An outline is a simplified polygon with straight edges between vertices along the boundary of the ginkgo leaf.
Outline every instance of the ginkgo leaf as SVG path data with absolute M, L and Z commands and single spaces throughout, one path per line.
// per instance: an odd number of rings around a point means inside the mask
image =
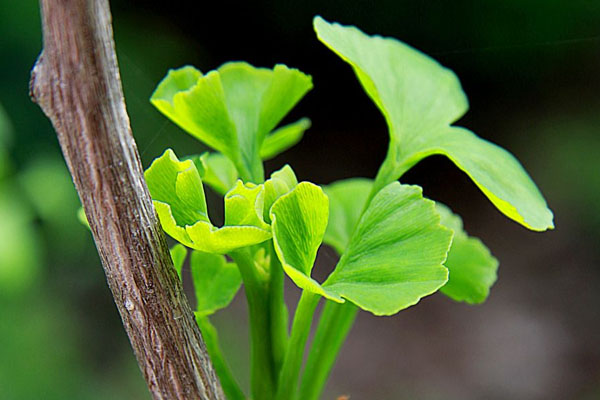
M 447 282 L 448 270 L 443 266 L 452 238 L 452 231 L 440 225 L 440 218 L 432 201 L 423 198 L 421 188 L 417 186 L 402 185 L 395 181 L 377 193 L 360 219 L 342 256 L 334 271 L 322 286 L 329 292 L 333 292 L 375 315 L 391 315 L 418 302 L 421 298 L 435 292 Z
M 329 23 L 317 16 L 313 22 L 319 39 L 352 67 L 363 87 L 385 117 L 390 133 L 390 146 L 384 166 L 384 179 L 377 181 L 381 187 L 396 180 L 407 170 L 423 158 L 433 154 L 444 154 L 470 177 L 499 210 L 512 219 L 533 230 L 545 230 L 553 227 L 553 216 L 540 192 L 518 161 L 507 151 L 478 137 L 464 128 L 449 126 L 468 110 L 468 101 L 455 74 L 424 54 L 394 39 L 367 35 L 356 28 Z
M 479 239 L 468 236 L 464 230 L 461 218 L 444 205 L 436 202 L 436 208 L 441 217 L 441 223 L 454 231 L 454 237 L 445 265 L 449 271 L 449 281 L 439 290 L 455 301 L 464 301 L 471 304 L 482 303 L 488 296 L 490 288 L 496 281 L 497 276 L 498 260 L 493 257 L 488 249 Z
M 323 189 L 330 201 L 329 221 L 323 242 L 331 246 L 341 255 L 344 251 L 356 226 L 363 211 L 373 184 L 372 180 L 363 178 L 353 178 L 335 182 L 329 185 L 324 186 Z
M 265 189 L 264 212 L 264 220 L 270 223 L 271 222 L 269 213 L 272 206 L 278 198 L 294 189 L 298 184 L 296 176 L 292 169 L 289 165 L 286 165 L 279 170 L 272 173 L 270 178 L 264 184 Z
M 272 223 L 273 239 L 275 250 L 286 274 L 300 287 L 338 301 L 342 301 L 337 295 L 326 293 L 321 287 L 321 285 L 310 277 L 314 262 L 327 225 L 328 209 L 328 199 L 320 187 L 308 182 L 301 182 L 290 192 L 280 197 L 271 207 L 270 216 Z
M 175 70 L 171 70 L 152 95 L 151 102 L 164 114 L 185 130 L 211 147 L 225 155 L 234 163 L 240 176 L 246 181 L 255 181 L 262 180 L 263 170 L 260 152 L 265 137 L 274 129 L 281 120 L 312 86 L 311 78 L 295 69 L 291 69 L 283 65 L 277 65 L 272 69 L 256 68 L 244 62 L 226 63 L 218 69 L 204 75 L 193 67 L 188 66 Z
M 219 310 L 226 307 L 230 304 L 241 285 L 241 277 L 238 269 L 235 263 L 227 262 L 224 256 L 215 254 L 211 254 L 198 251 L 193 251 L 190 258 L 190 266 L 197 306 L 196 311 L 196 316 L 208 316 Z
M 334 271 L 322 285 L 310 277 L 317 248 L 321 238 L 326 207 L 325 197 L 313 188 L 301 183 L 295 190 L 280 198 L 271 209 L 273 236 L 276 251 L 287 274 L 301 288 L 321 295 L 333 301 L 342 302 L 346 299 L 376 315 L 390 315 L 417 303 L 419 299 L 436 291 L 447 282 L 448 271 L 443 265 L 452 239 L 452 231 L 442 226 L 433 201 L 422 198 L 421 187 L 402 185 L 396 182 L 387 186 L 375 196 L 361 218 L 360 214 L 364 206 L 351 208 L 358 203 L 348 202 L 348 218 L 340 211 L 339 199 L 332 199 L 332 206 L 338 207 L 338 216 L 333 223 L 340 221 L 344 224 L 356 224 L 347 243 L 343 242 L 347 236 L 347 232 L 341 233 L 338 242 L 345 250 Z M 349 194 L 352 186 L 367 189 L 369 182 L 361 180 L 340 181 L 333 190 L 334 195 Z
M 196 166 L 203 182 L 207 184 L 217 193 L 224 196 L 235 184 L 239 177 L 234 164 L 226 157 L 220 153 L 212 153 L 206 152 L 199 155 L 191 156 L 183 158 L 192 160 Z
M 185 260 L 187 256 L 187 250 L 184 246 L 180 244 L 176 244 L 170 249 L 170 253 L 173 263 L 174 267 L 176 270 L 181 280 L 182 274 L 182 270 Z
M 191 160 L 179 161 L 170 148 L 160 157 L 156 159 L 145 173 L 145 177 L 163 228 L 172 237 L 188 247 L 205 252 L 223 254 L 235 249 L 260 243 L 271 238 L 270 226 L 262 220 L 263 210 L 264 186 L 238 183 L 225 197 L 225 226 L 218 228 L 213 226 L 208 216 L 203 186 L 197 168 Z
M 274 157 L 292 147 L 301 140 L 305 131 L 312 125 L 308 118 L 303 118 L 295 122 L 284 126 L 275 130 L 266 137 L 260 149 L 260 155 L 263 160 L 268 160 Z

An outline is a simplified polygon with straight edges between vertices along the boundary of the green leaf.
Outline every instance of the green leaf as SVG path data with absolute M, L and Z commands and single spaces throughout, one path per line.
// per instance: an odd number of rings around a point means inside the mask
M 192 160 L 198 169 L 202 181 L 210 186 L 217 194 L 224 195 L 235 186 L 235 184 L 239 177 L 234 164 L 226 157 L 220 153 L 212 153 L 206 152 L 202 154 L 183 158 Z
M 335 182 L 323 188 L 330 201 L 329 221 L 323 242 L 333 247 L 341 256 L 345 249 L 365 207 L 368 197 L 373 185 L 372 180 L 363 178 L 355 178 Z
M 497 276 L 498 261 L 491 254 L 487 248 L 479 239 L 468 236 L 464 230 L 461 218 L 444 205 L 436 202 L 436 208 L 441 217 L 441 223 L 454 231 L 454 237 L 445 265 L 449 271 L 449 279 L 446 285 L 439 290 L 456 301 L 464 301 L 471 304 L 483 303 L 488 296 L 491 286 L 495 283 Z
M 390 133 L 390 147 L 378 185 L 383 186 L 398 179 L 403 173 L 423 158 L 433 154 L 447 155 L 461 170 L 466 172 L 499 210 L 512 219 L 533 230 L 545 230 L 553 227 L 553 216 L 540 192 L 517 160 L 505 150 L 478 137 L 464 128 L 450 126 L 468 110 L 468 101 L 455 74 L 424 54 L 394 39 L 367 35 L 356 28 L 329 23 L 317 16 L 314 21 L 315 29 L 320 40 L 343 59 L 351 65 L 363 87 L 385 117 Z
M 338 296 L 325 292 L 318 283 L 310 277 L 314 262 L 327 225 L 328 210 L 329 206 L 327 197 L 319 187 L 308 182 L 302 182 L 290 192 L 280 197 L 271 207 L 270 216 L 272 222 L 273 240 L 276 253 L 287 275 L 300 287 L 338 301 L 342 301 Z
M 238 269 L 235 263 L 227 262 L 224 256 L 220 255 L 193 251 L 191 255 L 190 262 L 191 273 L 193 281 L 197 305 L 196 310 L 196 316 L 208 316 L 219 310 L 228 306 L 241 286 L 241 277 Z
M 260 243 L 271 238 L 270 226 L 262 220 L 264 199 L 264 186 L 238 183 L 225 197 L 225 226 L 221 228 L 214 227 L 208 216 L 203 187 L 197 168 L 191 160 L 179 161 L 170 148 L 160 157 L 156 159 L 145 173 L 145 177 L 163 228 L 169 235 L 190 248 L 210 253 L 224 254 L 232 250 Z
M 344 252 L 334 271 L 322 285 L 310 277 L 315 255 L 321 239 L 327 199 L 310 184 L 302 183 L 294 190 L 278 200 L 271 209 L 273 236 L 276 252 L 287 274 L 301 288 L 321 295 L 333 301 L 343 302 L 345 298 L 360 307 L 377 315 L 391 315 L 418 302 L 421 298 L 434 292 L 446 283 L 449 271 L 443 266 L 451 241 L 452 231 L 440 225 L 440 218 L 435 209 L 434 202 L 423 198 L 420 187 L 393 183 L 387 186 L 374 197 L 364 214 L 360 216 L 372 182 L 364 178 L 338 182 L 326 187 L 326 192 L 331 194 L 332 215 L 329 224 L 342 224 L 342 229 L 329 231 L 331 243 Z
M 443 266 L 452 238 L 452 231 L 440 225 L 440 218 L 432 201 L 423 198 L 421 188 L 417 186 L 402 185 L 395 181 L 377 193 L 362 216 L 336 268 L 323 285 L 324 290 L 335 293 L 376 315 L 391 315 L 418 302 L 423 297 L 433 293 L 447 282 L 448 270 Z
M 170 254 L 175 268 L 181 280 L 182 277 L 182 270 L 185 260 L 187 256 L 187 250 L 184 246 L 180 244 L 175 244 L 170 250 Z
M 159 110 L 185 130 L 211 147 L 227 156 L 235 165 L 243 180 L 256 182 L 262 179 L 263 171 L 260 150 L 266 136 L 304 95 L 312 86 L 311 78 L 297 70 L 281 65 L 276 65 L 272 70 L 253 67 L 247 63 L 237 62 L 224 64 L 217 70 L 204 75 L 199 71 L 189 66 L 170 71 L 165 79 L 161 82 L 152 96 L 151 101 Z
M 264 220 L 270 223 L 271 221 L 269 213 L 272 206 L 278 198 L 286 194 L 295 188 L 298 184 L 296 176 L 292 169 L 289 165 L 285 165 L 283 168 L 271 174 L 271 177 L 264 183 L 265 191 Z
M 263 160 L 268 160 L 287 150 L 299 142 L 302 138 L 304 133 L 311 125 L 311 121 L 307 118 L 303 118 L 295 122 L 284 126 L 274 131 L 266 137 L 260 150 L 260 155 Z

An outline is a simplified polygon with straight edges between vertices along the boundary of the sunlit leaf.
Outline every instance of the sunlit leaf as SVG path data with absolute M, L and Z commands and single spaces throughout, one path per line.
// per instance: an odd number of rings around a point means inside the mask
M 300 287 L 339 301 L 342 301 L 337 295 L 326 293 L 317 282 L 310 277 L 314 262 L 327 225 L 328 209 L 328 199 L 320 187 L 307 182 L 301 182 L 295 189 L 279 198 L 273 205 L 270 212 L 272 224 L 274 248 L 287 275 Z
M 193 281 L 197 306 L 196 311 L 197 316 L 206 316 L 228 306 L 241 286 L 241 276 L 235 263 L 227 262 L 224 256 L 215 254 L 210 254 L 197 251 L 193 251 L 191 255 L 190 262 L 191 273 Z
M 326 188 L 329 193 L 333 193 L 331 205 L 337 208 L 336 215 L 329 223 L 341 223 L 346 229 L 330 233 L 338 247 L 345 250 L 335 270 L 322 285 L 310 277 L 314 257 L 305 256 L 316 251 L 320 238 L 325 207 L 325 200 L 317 200 L 317 191 L 311 188 L 312 197 L 304 194 L 301 189 L 302 183 L 293 191 L 279 199 L 271 208 L 273 235 L 276 250 L 288 275 L 300 287 L 338 302 L 349 300 L 363 309 L 378 315 L 391 315 L 418 302 L 421 298 L 434 292 L 446 283 L 449 271 L 443 266 L 451 241 L 452 231 L 440 225 L 440 218 L 432 201 L 423 198 L 419 187 L 392 183 L 379 192 L 370 203 L 364 214 L 360 216 L 365 201 L 344 201 L 337 197 L 351 194 L 366 199 L 370 187 L 369 181 L 360 179 L 339 182 Z M 364 189 L 367 194 L 358 194 L 354 189 Z
M 267 160 L 272 158 L 292 147 L 301 140 L 305 131 L 312 125 L 308 118 L 303 118 L 298 121 L 284 126 L 274 131 L 265 138 L 260 150 L 260 155 L 263 160 Z
M 423 198 L 421 188 L 417 186 L 401 185 L 396 181 L 382 189 L 373 199 L 358 223 L 344 253 L 334 271 L 322 286 L 329 292 L 333 292 L 375 315 L 391 315 L 418 302 L 420 298 L 433 293 L 447 282 L 448 270 L 443 266 L 452 238 L 452 232 L 439 224 L 440 218 L 432 201 Z
M 167 77 L 159 84 L 150 101 L 163 113 L 185 130 L 211 147 L 227 156 L 235 165 L 241 177 L 246 181 L 255 181 L 262 179 L 263 171 L 260 149 L 266 137 L 312 86 L 311 78 L 297 70 L 278 64 L 272 69 L 256 68 L 244 62 L 226 63 L 218 69 L 204 75 L 199 71 L 189 66 L 170 71 Z
M 468 103 L 455 74 L 424 54 L 394 39 L 367 35 L 356 28 L 329 23 L 317 16 L 314 22 L 316 32 L 320 40 L 343 59 L 351 65 L 363 87 L 385 117 L 390 133 L 390 147 L 383 168 L 385 180 L 380 181 L 381 186 L 396 180 L 407 170 L 423 158 L 433 154 L 442 154 L 448 156 L 460 169 L 464 170 L 497 208 L 507 216 L 533 230 L 545 230 L 553 227 L 553 216 L 540 192 L 520 164 L 510 153 L 498 146 L 484 140 L 464 128 L 450 126 L 468 110 Z
M 323 188 L 330 201 L 329 221 L 323 242 L 331 246 L 341 255 L 344 251 L 357 224 L 366 204 L 367 199 L 373 185 L 372 180 L 361 178 L 355 178 L 335 182 L 329 185 L 324 186 Z
M 262 220 L 264 199 L 264 186 L 238 183 L 225 197 L 225 226 L 221 228 L 214 227 L 208 216 L 203 186 L 197 168 L 191 160 L 179 161 L 170 148 L 160 157 L 156 159 L 145 173 L 145 177 L 163 228 L 169 235 L 188 247 L 205 252 L 223 254 L 235 249 L 252 245 L 268 240 L 271 236 L 270 226 Z
M 464 301 L 472 304 L 481 303 L 487 298 L 490 288 L 496 280 L 497 276 L 498 261 L 491 254 L 487 248 L 479 239 L 468 236 L 464 230 L 461 218 L 444 205 L 436 202 L 436 208 L 441 217 L 441 224 L 455 231 L 452 243 L 445 265 L 449 271 L 449 281 L 439 290 L 456 301 Z

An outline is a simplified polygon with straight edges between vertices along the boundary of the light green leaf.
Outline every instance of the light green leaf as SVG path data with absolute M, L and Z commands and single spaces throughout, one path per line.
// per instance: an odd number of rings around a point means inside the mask
M 317 293 L 337 301 L 342 301 L 337 295 L 326 293 L 317 282 L 310 277 L 314 262 L 327 225 L 328 209 L 328 200 L 321 188 L 308 182 L 301 182 L 295 189 L 279 198 L 271 208 L 270 215 L 272 223 L 273 239 L 275 250 L 287 275 L 301 288 Z
M 421 188 L 417 186 L 401 185 L 395 181 L 382 189 L 373 199 L 358 223 L 344 253 L 334 271 L 322 286 L 329 292 L 333 292 L 375 315 L 391 315 L 418 302 L 423 297 L 433 293 L 447 282 L 448 271 L 443 265 L 451 242 L 452 232 L 439 224 L 440 218 L 432 201 L 423 198 Z
M 264 220 L 270 223 L 271 221 L 269 213 L 272 206 L 278 198 L 286 194 L 295 188 L 298 184 L 295 174 L 289 165 L 285 165 L 283 168 L 271 174 L 271 177 L 264 184 L 265 189 Z
M 468 236 L 464 230 L 461 218 L 444 205 L 436 202 L 436 208 L 441 217 L 441 223 L 454 231 L 454 237 L 445 265 L 449 271 L 449 281 L 439 290 L 456 301 L 464 301 L 471 304 L 482 303 L 487 298 L 490 288 L 496 280 L 497 276 L 498 261 L 491 254 L 487 248 L 479 239 Z
M 235 187 L 228 192 L 225 197 L 225 225 L 236 226 L 240 226 L 244 225 L 249 226 L 253 226 L 265 230 L 270 230 L 270 226 L 263 220 L 264 198 L 264 185 L 257 185 L 250 183 L 245 184 L 238 180 Z
M 352 66 L 363 87 L 385 117 L 390 133 L 390 146 L 383 170 L 380 187 L 396 180 L 407 170 L 423 158 L 433 154 L 445 154 L 472 178 L 476 184 L 501 212 L 532 230 L 545 230 L 553 227 L 553 216 L 540 192 L 517 160 L 505 150 L 478 137 L 465 129 L 449 126 L 467 111 L 468 103 L 455 74 L 424 54 L 392 38 L 366 35 L 356 28 L 329 23 L 317 16 L 314 21 L 315 30 L 321 41 Z
M 167 77 L 159 84 L 150 101 L 162 112 L 185 130 L 211 147 L 227 156 L 235 165 L 241 177 L 248 182 L 262 180 L 263 171 L 260 150 L 266 136 L 304 95 L 312 86 L 311 78 L 297 70 L 281 65 L 276 65 L 272 70 L 253 67 L 247 63 L 237 62 L 224 64 L 217 70 L 204 75 L 199 71 L 189 66 L 170 71 Z
M 192 160 L 196 166 L 203 182 L 207 184 L 217 193 L 223 195 L 236 185 L 235 184 L 239 177 L 234 164 L 226 157 L 220 153 L 212 153 L 206 152 L 200 155 L 197 155 L 183 158 Z
M 185 260 L 187 256 L 187 250 L 184 246 L 180 244 L 175 244 L 170 250 L 170 254 L 175 268 L 181 280 L 182 274 L 182 270 Z
M 235 263 L 227 262 L 224 256 L 193 251 L 191 255 L 190 263 L 191 273 L 193 281 L 197 305 L 196 312 L 196 316 L 208 316 L 219 310 L 228 306 L 241 286 L 241 276 Z
M 270 226 L 262 220 L 264 199 L 263 185 L 243 184 L 239 182 L 225 197 L 225 226 L 221 228 L 213 226 L 208 216 L 203 187 L 197 168 L 191 160 L 179 161 L 170 148 L 160 157 L 156 159 L 145 173 L 145 177 L 163 228 L 169 235 L 188 247 L 205 252 L 223 254 L 235 249 L 260 243 L 271 238 Z
M 311 121 L 307 118 L 303 118 L 295 122 L 284 126 L 274 131 L 266 137 L 260 150 L 260 155 L 263 160 L 268 160 L 287 150 L 299 142 L 302 138 L 304 133 L 311 125 Z
M 349 241 L 363 211 L 373 184 L 372 180 L 363 178 L 355 178 L 335 182 L 323 188 L 330 201 L 330 209 L 328 226 L 324 238 L 324 242 L 334 248 L 340 255 L 344 253 L 345 248 Z
M 315 254 L 319 243 L 323 215 L 316 217 L 315 213 L 324 214 L 324 202 L 312 187 L 310 196 L 301 187 L 306 183 L 301 183 L 295 190 L 280 198 L 271 209 L 273 236 L 276 251 L 288 276 L 301 288 L 321 295 L 333 301 L 342 302 L 346 299 L 376 315 L 390 315 L 417 303 L 419 299 L 436 291 L 446 283 L 449 272 L 443 265 L 452 237 L 452 231 L 440 225 L 440 218 L 432 201 L 423 199 L 420 187 L 393 183 L 387 186 L 374 197 L 361 218 L 362 202 L 341 204 L 335 195 L 350 194 L 357 188 L 368 189 L 369 181 L 360 179 L 340 182 L 328 188 L 328 192 L 333 193 L 332 204 L 345 211 L 334 218 L 347 226 L 357 223 L 346 246 L 347 231 L 340 232 L 337 242 L 345 251 L 334 271 L 322 285 L 310 277 Z

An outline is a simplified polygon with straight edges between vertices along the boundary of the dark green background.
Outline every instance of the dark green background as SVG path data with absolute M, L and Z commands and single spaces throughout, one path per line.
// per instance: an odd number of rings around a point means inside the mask
M 407 175 L 405 182 L 423 185 L 426 196 L 445 202 L 464 217 L 466 230 L 483 239 L 500 261 L 499 280 L 486 304 L 472 308 L 435 295 L 392 318 L 377 318 L 362 313 L 339 360 L 325 398 L 348 393 L 352 399 L 591 399 L 600 396 L 600 111 L 600 1 L 319 1 L 196 2 L 112 1 L 115 36 L 126 98 L 135 137 L 145 166 L 168 146 L 181 155 L 203 151 L 203 147 L 161 116 L 148 102 L 153 89 L 169 68 L 191 63 L 206 72 L 229 60 L 244 60 L 261 67 L 281 62 L 313 75 L 315 87 L 289 117 L 309 116 L 314 124 L 299 145 L 266 164 L 271 171 L 289 162 L 302 180 L 324 183 L 352 176 L 373 176 L 386 151 L 387 135 L 383 118 L 362 91 L 350 68 L 317 41 L 310 25 L 313 15 L 358 26 L 367 32 L 397 37 L 434 57 L 459 75 L 472 107 L 459 123 L 514 152 L 534 178 L 554 211 L 557 230 L 541 234 L 529 232 L 500 215 L 471 182 L 447 160 L 437 156 L 422 162 Z M 49 122 L 27 96 L 29 71 L 42 45 L 37 1 L 0 0 L 0 101 L 13 127 L 10 141 L 0 134 L 0 147 L 8 151 L 8 161 L 0 156 L 0 224 L 19 223 L 10 236 L 0 238 L 5 247 L 26 255 L 13 265 L 0 267 L 0 348 L 0 399 L 135 399 L 148 397 L 111 298 L 89 234 L 76 220 L 77 200 Z M 239 333 L 239 321 L 245 322 L 243 298 L 239 295 L 231 309 L 215 316 L 235 371 L 246 377 L 247 339 Z M 324 250 L 319 257 L 319 269 L 331 268 L 334 253 Z

